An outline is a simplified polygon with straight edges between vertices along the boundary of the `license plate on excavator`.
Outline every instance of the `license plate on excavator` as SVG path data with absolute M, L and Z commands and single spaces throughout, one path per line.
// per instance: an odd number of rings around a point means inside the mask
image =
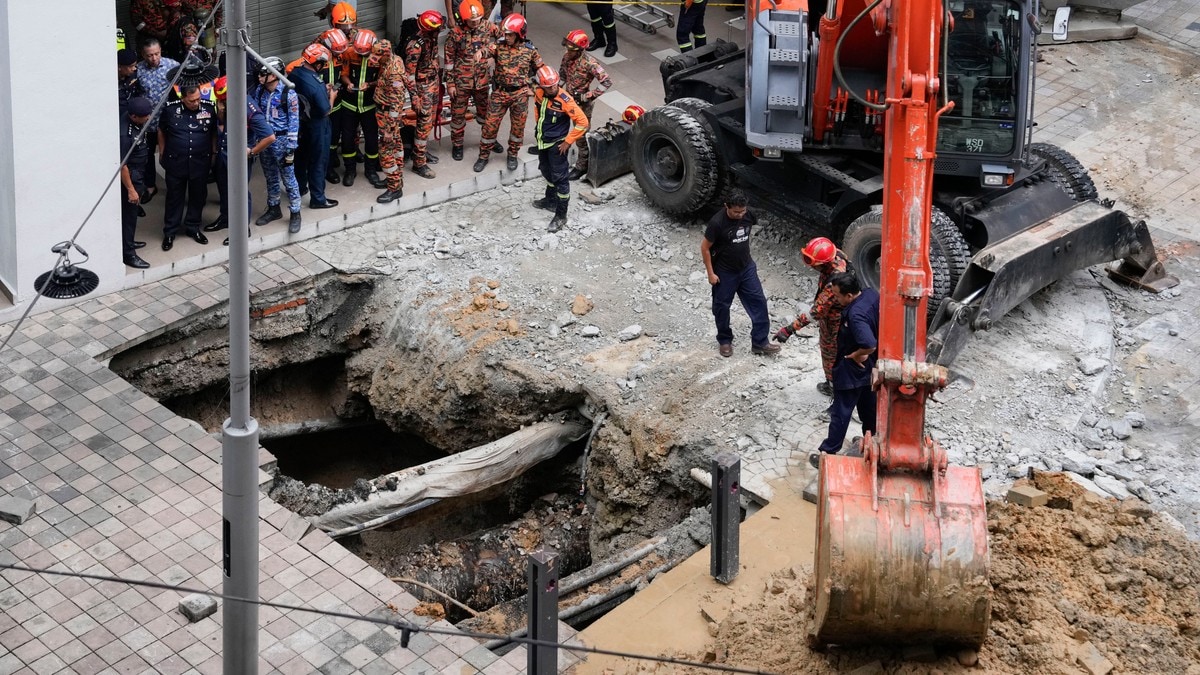
M 989 554 L 985 504 L 979 470 L 931 460 L 933 471 L 878 471 L 877 452 L 868 438 L 863 443 L 865 457 L 823 455 L 820 465 L 817 546 L 815 562 L 816 616 L 812 638 L 818 646 L 837 644 L 929 644 L 978 648 L 987 636 L 990 614 Z

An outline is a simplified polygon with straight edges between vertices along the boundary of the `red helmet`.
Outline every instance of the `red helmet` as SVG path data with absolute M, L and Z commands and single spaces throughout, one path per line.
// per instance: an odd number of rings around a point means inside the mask
M 332 25 L 355 24 L 357 21 L 356 11 L 352 5 L 348 2 L 338 2 L 332 9 L 330 13 L 330 18 Z
M 837 249 L 833 242 L 827 238 L 823 237 L 818 237 L 809 241 L 801 252 L 806 264 L 813 265 L 825 264 L 833 261 L 837 253 Z
M 587 35 L 583 30 L 576 29 L 569 32 L 564 39 L 563 46 L 573 45 L 575 47 L 581 50 L 586 50 L 589 45 L 589 39 Z
M 537 71 L 537 78 L 538 84 L 542 87 L 550 87 L 559 84 L 559 75 L 553 68 L 547 65 L 542 65 Z
M 226 100 L 227 96 L 227 76 L 222 76 L 213 81 L 213 90 L 215 95 L 218 100 Z
M 321 34 L 319 41 L 334 55 L 339 55 L 345 52 L 351 46 L 344 32 L 339 29 L 330 29 Z
M 329 49 L 318 43 L 312 43 L 305 48 L 302 54 L 303 60 L 309 64 L 327 63 L 332 60 L 332 55 Z
M 482 3 L 478 0 L 464 0 L 459 4 L 458 11 L 459 16 L 463 21 L 483 19 L 485 15 L 485 11 Z
M 623 112 L 622 116 L 625 121 L 631 124 L 635 123 L 642 115 L 646 112 L 644 108 L 635 104 L 627 107 Z
M 428 32 L 436 32 L 441 30 L 444 25 L 445 20 L 442 14 L 434 10 L 427 10 L 418 15 L 417 20 L 420 30 Z
M 521 15 L 513 12 L 503 19 L 501 26 L 502 31 L 508 33 L 516 33 L 520 38 L 524 38 L 526 34 L 526 19 Z
M 359 29 L 355 35 L 353 42 L 353 47 L 356 53 L 364 57 L 370 53 L 372 48 L 377 41 L 377 35 L 371 30 Z

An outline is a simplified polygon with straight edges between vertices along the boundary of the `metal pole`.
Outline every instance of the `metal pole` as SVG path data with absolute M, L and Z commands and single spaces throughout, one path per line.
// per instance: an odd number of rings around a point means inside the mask
M 710 564 L 710 573 L 720 583 L 727 584 L 737 577 L 739 569 L 740 523 L 741 518 L 740 495 L 740 458 L 733 454 L 721 453 L 712 460 L 712 536 Z
M 257 480 L 258 424 L 250 415 L 249 275 L 248 242 L 249 207 L 248 200 L 246 44 L 248 35 L 244 0 L 228 0 L 227 22 L 222 33 L 226 54 L 228 94 L 226 114 L 230 250 L 229 271 L 230 418 L 224 421 L 222 443 L 223 530 L 223 592 L 227 599 L 223 606 L 223 672 L 227 675 L 256 675 L 258 665 L 258 605 L 227 598 L 258 599 L 259 494 Z
M 552 549 L 544 549 L 529 555 L 528 584 L 528 634 L 531 639 L 555 643 L 558 641 L 558 623 L 559 573 L 557 553 Z M 527 645 L 527 675 L 555 675 L 558 671 L 558 649 L 553 646 Z

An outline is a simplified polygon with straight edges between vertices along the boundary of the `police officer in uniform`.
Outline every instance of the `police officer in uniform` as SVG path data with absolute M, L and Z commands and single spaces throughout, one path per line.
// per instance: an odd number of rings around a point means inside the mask
M 127 109 L 127 104 L 132 98 L 144 96 L 145 93 L 138 78 L 136 65 L 138 59 L 136 51 L 131 49 L 123 49 L 118 52 L 118 101 L 120 114 L 123 122 Z
M 121 202 L 123 260 L 126 265 L 138 269 L 147 269 L 151 265 L 137 254 L 136 250 L 145 246 L 145 242 L 135 241 L 136 225 L 140 209 L 141 193 L 144 188 L 144 173 L 148 152 L 147 133 L 143 130 L 150 117 L 153 107 L 149 99 L 139 96 L 128 100 L 125 105 L 125 112 L 120 127 L 120 152 L 124 162 L 121 169 L 121 181 L 124 191 Z
M 207 181 L 217 147 L 218 119 L 213 104 L 201 100 L 200 90 L 192 84 L 181 89 L 182 99 L 169 103 L 159 120 L 158 144 L 166 177 L 166 203 L 162 247 L 165 252 L 171 250 L 176 236 L 182 227 L 190 238 L 203 245 L 209 242 L 200 229 L 203 208 L 207 198 Z

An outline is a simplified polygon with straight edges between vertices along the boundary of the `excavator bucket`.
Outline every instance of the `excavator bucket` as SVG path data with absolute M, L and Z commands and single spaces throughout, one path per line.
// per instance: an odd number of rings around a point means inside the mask
M 622 120 L 611 120 L 603 126 L 590 131 L 586 137 L 589 153 L 587 178 L 594 188 L 633 170 L 630 158 L 630 132 L 632 125 Z
M 923 644 L 979 648 L 988 633 L 991 589 L 988 579 L 989 555 L 985 505 L 979 469 L 948 465 L 943 451 L 933 443 L 929 471 L 880 470 L 877 445 L 868 437 L 863 440 L 864 457 L 823 455 L 819 472 L 818 537 L 815 561 L 816 617 L 811 639 L 815 646 L 867 644 Z

